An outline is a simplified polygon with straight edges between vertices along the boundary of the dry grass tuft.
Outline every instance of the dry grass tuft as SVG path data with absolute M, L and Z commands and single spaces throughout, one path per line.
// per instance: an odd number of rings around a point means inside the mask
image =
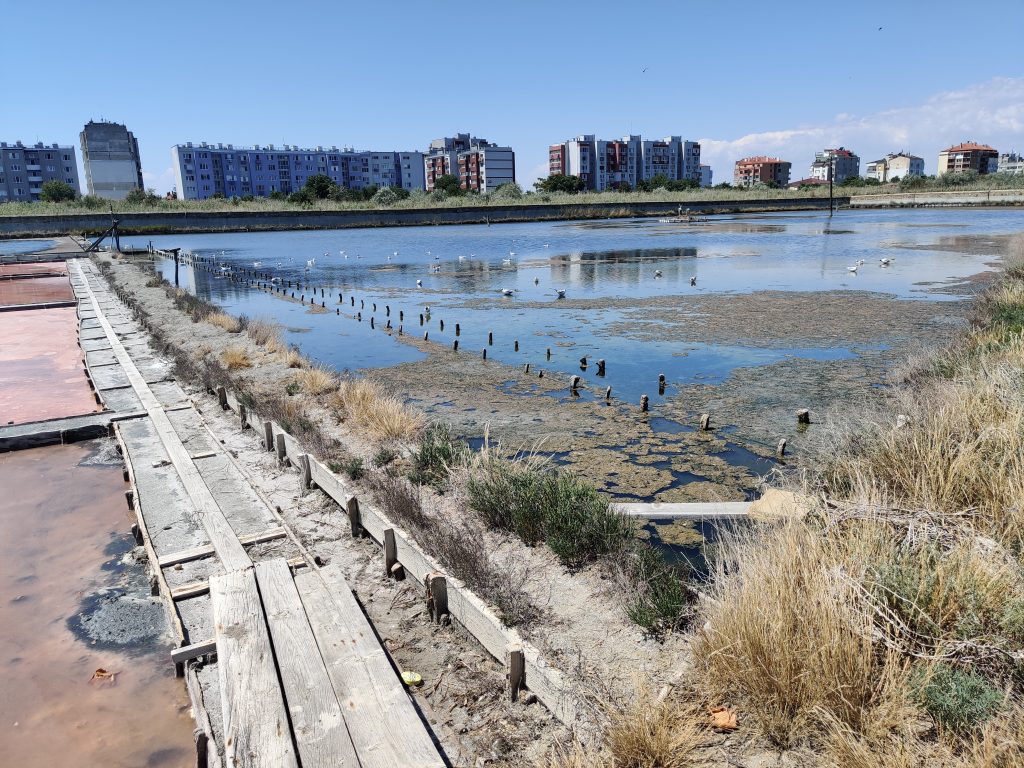
M 251 360 L 247 352 L 243 349 L 239 347 L 230 347 L 221 352 L 221 359 L 223 363 L 229 371 L 251 367 Z
M 307 362 L 298 350 L 294 348 L 285 348 L 278 351 L 278 355 L 282 363 L 289 368 L 293 368 L 300 369 L 305 367 Z
M 413 439 L 424 427 L 425 421 L 422 415 L 404 404 L 400 399 L 388 394 L 378 385 L 366 379 L 348 379 L 341 382 L 329 403 L 342 417 L 347 418 L 371 437 L 379 441 L 407 441 Z
M 646 690 L 642 690 L 635 701 L 624 710 L 612 713 L 605 737 L 606 745 L 615 766 L 656 766 L 660 768 L 683 768 L 693 765 L 691 758 L 693 752 L 707 737 L 707 716 L 702 714 L 693 706 L 682 702 L 659 699 Z
M 272 321 L 260 318 L 258 318 L 249 322 L 246 328 L 246 332 L 253 342 L 271 352 L 279 351 L 277 348 L 271 350 L 271 346 L 276 346 L 281 344 L 281 330 L 280 326 Z
M 740 695 L 747 710 L 773 742 L 786 747 L 804 739 L 824 720 L 833 721 L 861 733 L 883 731 L 900 722 L 906 711 L 905 687 L 908 671 L 893 659 L 880 661 L 872 642 L 873 616 L 863 605 L 845 574 L 859 577 L 861 550 L 873 543 L 861 544 L 852 530 L 830 538 L 795 521 L 781 527 L 740 535 L 725 543 L 715 580 L 706 598 L 706 625 L 696 636 L 693 649 L 698 676 L 708 691 L 724 700 Z
M 242 329 L 242 324 L 238 319 L 222 312 L 218 312 L 205 316 L 205 321 L 230 333 L 239 333 Z
M 295 379 L 305 393 L 312 395 L 320 395 L 336 389 L 338 385 L 338 377 L 334 372 L 326 368 L 318 366 L 313 366 L 301 370 L 297 373 Z

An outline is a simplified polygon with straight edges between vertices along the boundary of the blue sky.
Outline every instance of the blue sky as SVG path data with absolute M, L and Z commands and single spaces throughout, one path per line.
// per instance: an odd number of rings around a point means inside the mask
M 732 161 L 749 154 L 778 154 L 794 163 L 794 178 L 805 175 L 815 148 L 842 143 L 867 161 L 901 148 L 923 156 L 931 172 L 939 149 L 967 138 L 1024 152 L 1024 61 L 1020 37 L 1024 16 L 1023 0 L 829 3 L 796 1 L 544 2 L 529 0 L 469 3 L 428 0 L 417 2 L 146 2 L 57 0 L 41 5 L 7 0 L 0 14 L 6 45 L 0 52 L 5 71 L 0 90 L 0 139 L 74 143 L 88 118 L 124 121 L 139 139 L 146 183 L 162 192 L 171 187 L 170 146 L 185 141 L 346 145 L 370 149 L 422 149 L 435 137 L 466 131 L 515 148 L 519 181 L 527 186 L 546 169 L 547 145 L 584 132 L 612 138 L 631 132 L 657 137 L 673 134 L 700 140 L 718 181 L 731 180 Z M 54 28 L 61 36 L 53 45 L 46 43 Z

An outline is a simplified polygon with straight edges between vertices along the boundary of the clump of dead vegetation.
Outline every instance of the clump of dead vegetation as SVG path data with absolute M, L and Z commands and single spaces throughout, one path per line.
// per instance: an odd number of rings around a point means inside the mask
M 238 347 L 228 347 L 221 352 L 221 360 L 226 367 L 230 371 L 251 367 L 252 363 L 248 353 L 244 348 Z
M 838 765 L 912 765 L 937 756 L 950 766 L 1013 765 L 1022 752 L 1005 734 L 1019 732 L 1024 638 L 1024 394 L 1024 268 L 1011 261 L 1002 280 L 979 297 L 973 326 L 952 344 L 905 371 L 892 414 L 865 412 L 841 425 L 823 439 L 799 490 L 818 501 L 808 519 L 756 531 L 731 543 L 702 602 L 703 625 L 694 646 L 698 685 L 741 699 L 762 733 L 779 745 L 807 744 L 829 753 Z M 1024 256 L 1024 240 L 1013 244 Z
M 338 417 L 354 425 L 376 441 L 387 441 L 402 442 L 414 439 L 425 425 L 425 419 L 421 414 L 408 406 L 399 398 L 385 392 L 381 386 L 365 378 L 342 380 L 328 400 L 328 404 Z

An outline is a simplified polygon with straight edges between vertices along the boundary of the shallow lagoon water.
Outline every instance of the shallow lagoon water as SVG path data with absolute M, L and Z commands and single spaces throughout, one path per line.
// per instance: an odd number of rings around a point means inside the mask
M 756 292 L 794 292 L 821 297 L 823 316 L 830 296 L 847 291 L 911 301 L 941 302 L 962 297 L 956 285 L 989 268 L 1001 249 L 1001 237 L 1024 230 L 1024 212 L 998 209 L 945 209 L 937 210 L 840 211 L 831 220 L 822 212 L 713 217 L 699 224 L 667 224 L 648 219 L 325 231 L 172 236 L 152 239 L 157 247 L 181 247 L 233 267 L 254 268 L 325 289 L 326 314 L 200 271 L 181 270 L 188 286 L 234 313 L 273 317 L 288 328 L 287 339 L 314 357 L 340 369 L 384 367 L 422 359 L 425 353 L 368 327 L 370 315 L 383 325 L 385 304 L 396 327 L 398 310 L 405 311 L 404 331 L 450 347 L 457 337 L 464 353 L 479 356 L 486 347 L 488 359 L 545 372 L 528 391 L 509 382 L 497 386 L 509 394 L 569 399 L 568 376 L 583 375 L 582 399 L 601 401 L 605 386 L 612 387 L 615 400 L 636 403 L 642 393 L 651 397 L 651 431 L 662 443 L 649 454 L 647 466 L 659 470 L 669 485 L 655 490 L 634 488 L 616 473 L 605 479 L 604 490 L 623 501 L 646 501 L 691 483 L 705 486 L 714 482 L 679 457 L 675 443 L 693 428 L 659 416 L 659 406 L 685 386 L 726 382 L 737 369 L 770 365 L 791 359 L 842 361 L 888 349 L 884 333 L 872 340 L 841 332 L 832 346 L 791 346 L 783 333 L 745 344 L 685 335 L 688 308 L 673 314 L 673 297 L 737 297 Z M 776 446 L 760 444 L 737 424 L 721 424 L 712 457 L 740 471 L 732 491 L 751 499 L 760 477 L 778 465 L 750 448 L 772 455 Z M 702 561 L 692 544 L 662 542 L 677 558 Z M 643 334 L 628 333 L 643 309 Z M 628 455 L 636 447 L 609 445 L 600 447 Z M 606 376 L 595 376 L 597 359 L 607 360 Z M 552 456 L 559 464 L 573 461 L 565 451 Z M 706 541 L 712 523 L 695 532 Z M 666 376 L 666 388 L 659 392 L 657 374 Z M 662 538 L 653 524 L 647 529 L 656 541 Z M 558 288 L 566 290 L 566 301 L 556 298 Z M 158 267 L 170 278 L 168 263 Z

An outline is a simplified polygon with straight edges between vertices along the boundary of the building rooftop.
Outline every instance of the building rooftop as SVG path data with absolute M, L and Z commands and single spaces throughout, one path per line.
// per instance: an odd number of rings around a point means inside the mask
M 952 146 L 942 151 L 945 152 L 976 151 L 990 151 L 995 152 L 996 150 L 990 146 L 973 142 L 965 142 Z
M 47 145 L 40 142 L 30 146 L 23 144 L 20 140 L 12 143 L 4 142 L 0 142 L 0 148 L 25 149 L 31 150 L 38 149 L 74 149 L 73 145 L 59 145 L 55 143 Z
M 743 158 L 736 161 L 736 164 L 776 163 L 788 162 L 777 157 L 761 156 L 750 156 L 752 157 Z

